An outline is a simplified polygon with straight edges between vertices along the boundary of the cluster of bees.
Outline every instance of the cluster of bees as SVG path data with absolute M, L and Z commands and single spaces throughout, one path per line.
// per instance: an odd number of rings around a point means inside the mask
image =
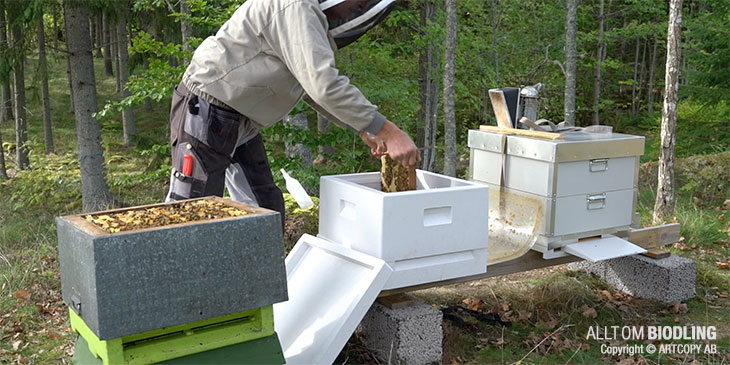
M 106 231 L 112 233 L 157 227 L 188 222 L 241 216 L 246 215 L 246 211 L 219 202 L 203 200 L 195 200 L 154 207 L 129 210 L 117 213 L 111 213 L 83 216 L 87 221 L 91 222 Z

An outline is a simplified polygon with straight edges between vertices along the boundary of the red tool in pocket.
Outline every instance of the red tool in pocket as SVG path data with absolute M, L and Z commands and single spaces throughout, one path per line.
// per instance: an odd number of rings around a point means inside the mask
M 184 162 L 183 160 L 182 174 L 186 176 L 192 176 L 193 170 L 193 156 L 188 154 L 187 154 L 183 156 Z

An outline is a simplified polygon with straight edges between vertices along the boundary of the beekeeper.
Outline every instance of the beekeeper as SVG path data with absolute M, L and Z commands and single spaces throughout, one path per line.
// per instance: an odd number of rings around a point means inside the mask
M 222 196 L 224 183 L 234 200 L 278 211 L 284 216 L 284 203 L 281 191 L 274 183 L 264 145 L 258 130 L 272 125 L 283 118 L 302 99 L 336 124 L 355 130 L 374 153 L 387 152 L 395 160 L 405 165 L 415 164 L 418 157 L 416 147 L 410 137 L 384 116 L 335 67 L 334 50 L 350 44 L 385 18 L 394 5 L 396 0 L 247 0 L 215 34 L 205 39 L 197 49 L 172 98 L 171 119 L 172 169 L 168 201 L 212 195 Z

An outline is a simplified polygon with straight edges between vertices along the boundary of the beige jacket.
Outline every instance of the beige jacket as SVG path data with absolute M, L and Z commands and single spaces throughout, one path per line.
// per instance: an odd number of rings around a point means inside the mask
M 207 37 L 196 50 L 190 64 L 183 77 L 183 82 L 194 93 L 214 104 L 223 103 L 251 119 L 260 128 L 267 127 L 282 119 L 295 106 L 305 93 L 320 107 L 343 123 L 357 131 L 365 130 L 373 134 L 377 133 L 385 122 L 385 117 L 335 67 L 334 45 L 327 31 L 328 23 L 316 0 L 248 0 L 236 10 L 232 17 L 221 27 L 215 36 Z

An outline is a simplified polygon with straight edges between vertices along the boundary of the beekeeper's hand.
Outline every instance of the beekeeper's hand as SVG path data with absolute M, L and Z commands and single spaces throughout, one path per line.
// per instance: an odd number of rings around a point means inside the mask
M 372 155 L 376 157 L 381 157 L 387 153 L 387 148 L 384 141 L 376 136 L 372 134 L 362 130 L 359 134 L 360 138 L 370 147 Z
M 371 148 L 375 155 L 387 153 L 392 159 L 406 166 L 415 165 L 419 158 L 417 149 L 414 143 L 410 137 L 393 123 L 387 120 L 380 131 L 373 138 L 365 132 L 360 132 L 360 136 Z

